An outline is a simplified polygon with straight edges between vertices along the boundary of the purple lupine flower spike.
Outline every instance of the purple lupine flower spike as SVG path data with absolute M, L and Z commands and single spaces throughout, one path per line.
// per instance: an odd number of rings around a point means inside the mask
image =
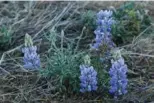
M 101 10 L 102 11 L 98 12 L 97 17 L 99 19 L 103 19 L 101 18 L 107 17 L 108 18 L 112 16 L 112 11 L 108 10 L 103 10 L 105 11 Z
M 111 16 L 112 16 L 112 11 L 108 10 L 101 10 L 101 11 L 97 13 L 97 18 L 96 22 L 97 24 L 97 28 L 94 32 L 96 37 L 95 39 L 95 43 L 90 47 L 93 49 L 94 49 L 98 50 L 101 45 L 104 44 L 108 46 L 110 48 L 115 47 L 115 45 L 111 38 L 111 32 L 110 34 L 111 30 L 111 27 L 114 23 L 114 21 Z
M 88 91 L 89 92 L 98 90 L 97 89 L 97 73 L 92 66 L 82 65 L 80 65 L 80 69 L 81 73 L 80 80 L 81 81 L 80 85 L 81 89 L 80 87 L 80 92 L 84 93 L 84 92 Z
M 24 53 L 24 59 L 23 57 L 24 63 L 24 68 L 27 69 L 38 69 L 40 66 L 40 60 L 39 56 L 36 51 L 37 51 L 37 47 L 36 46 L 32 46 L 30 47 L 26 47 L 22 48 L 22 52 Z
M 115 98 L 116 97 L 119 95 L 126 94 L 127 92 L 127 85 L 128 81 L 126 73 L 127 73 L 127 66 L 124 62 L 124 59 L 122 57 L 112 63 L 112 67 L 110 69 L 109 73 L 111 78 L 110 81 L 110 86 L 111 84 L 109 92 L 113 94 L 114 94 Z
M 23 59 L 24 63 L 23 67 L 26 69 L 30 69 L 35 70 L 39 68 L 40 68 L 40 60 L 39 56 L 36 51 L 37 51 L 37 47 L 35 46 L 33 46 L 33 42 L 31 36 L 27 34 L 25 36 L 25 46 L 26 47 L 22 48 L 22 53 L 23 51 L 24 55 Z

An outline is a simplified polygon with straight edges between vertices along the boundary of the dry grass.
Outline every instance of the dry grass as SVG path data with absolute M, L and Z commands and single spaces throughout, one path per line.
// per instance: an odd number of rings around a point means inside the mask
M 59 103 L 55 100 L 64 101 L 67 97 L 60 95 L 58 91 L 54 91 L 56 79 L 49 81 L 40 77 L 38 73 L 29 72 L 22 67 L 22 55 L 20 52 L 20 50 L 23 45 L 23 39 L 25 34 L 28 33 L 33 37 L 35 43 L 39 48 L 42 60 L 44 58 L 44 54 L 48 47 L 47 42 L 43 40 L 43 34 L 52 29 L 56 27 L 59 31 L 64 30 L 69 38 L 74 38 L 82 32 L 83 28 L 78 23 L 77 17 L 86 10 L 93 10 L 97 11 L 101 9 L 106 8 L 113 6 L 117 7 L 125 1 L 119 2 L 120 1 L 112 2 L 62 2 L 54 1 L 48 2 L 44 1 L 36 2 L 32 1 L 30 2 L 0 2 L 0 26 L 5 25 L 8 27 L 8 31 L 13 35 L 13 41 L 9 49 L 5 51 L 1 51 L 0 66 L 0 103 Z M 120 48 L 125 49 L 122 54 L 129 56 L 128 61 L 127 61 L 132 68 L 129 68 L 129 77 L 130 87 L 129 94 L 125 96 L 123 101 L 118 101 L 124 103 L 131 101 L 134 103 L 153 101 L 154 91 L 154 71 L 153 67 L 154 55 L 154 45 L 153 36 L 143 38 L 144 31 L 143 33 L 133 40 L 131 44 L 126 45 Z M 71 100 L 66 101 L 66 103 L 80 103 L 82 101 L 80 96 L 78 98 L 74 96 Z M 102 102 L 99 96 L 95 96 L 93 100 L 85 101 L 85 103 L 89 102 L 93 103 L 94 102 Z M 104 99 L 103 102 L 109 102 L 109 99 Z

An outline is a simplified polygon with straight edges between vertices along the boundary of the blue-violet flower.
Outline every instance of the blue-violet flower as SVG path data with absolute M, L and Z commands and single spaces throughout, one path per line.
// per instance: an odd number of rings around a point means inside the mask
M 94 69 L 93 66 L 81 65 L 80 64 L 80 69 L 81 73 L 80 80 L 81 81 L 80 85 L 81 89 L 80 87 L 80 92 L 84 93 L 84 92 L 88 91 L 88 92 L 97 90 L 97 73 Z
M 111 84 L 110 89 L 110 93 L 114 94 L 115 98 L 116 97 L 119 95 L 126 94 L 127 92 L 126 87 L 127 89 L 127 81 L 128 83 L 126 72 L 127 74 L 127 66 L 124 62 L 124 60 L 122 57 L 120 58 L 116 61 L 115 60 L 112 64 L 112 67 L 110 69 L 109 74 L 111 78 L 110 81 L 110 86 Z
M 112 11 L 108 10 L 101 10 L 101 11 L 97 13 L 97 19 L 96 21 L 97 25 L 97 29 L 94 31 L 96 38 L 95 37 L 95 42 L 92 46 L 92 48 L 98 50 L 98 48 L 102 45 L 107 45 L 109 49 L 110 48 L 111 48 L 115 46 L 114 41 L 113 43 L 111 36 L 112 38 L 110 31 L 111 33 L 111 26 L 113 25 L 114 21 L 111 16 L 112 16 Z
M 24 60 L 24 68 L 27 69 L 38 69 L 40 66 L 40 60 L 39 56 L 36 51 L 37 51 L 37 47 L 35 46 L 29 46 L 31 47 L 26 47 L 22 48 L 22 52 L 24 53 L 23 62 Z

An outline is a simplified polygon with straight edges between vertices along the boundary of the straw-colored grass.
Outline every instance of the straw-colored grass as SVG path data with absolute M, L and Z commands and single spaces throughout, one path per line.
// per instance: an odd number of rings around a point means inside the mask
M 104 8 L 109 8 L 112 6 L 117 7 L 125 1 L 107 2 L 87 2 L 82 1 L 80 2 L 71 2 L 49 1 L 51 2 L 43 1 L 39 1 L 21 2 L 13 1 L 11 2 L 0 2 L 0 26 L 5 25 L 8 27 L 8 31 L 12 34 L 13 38 L 12 44 L 7 50 L 3 51 L 0 50 L 0 103 L 58 103 L 58 101 L 66 101 L 66 103 L 80 103 L 82 102 L 87 103 L 92 102 L 90 103 L 112 102 L 112 100 L 95 95 L 93 100 L 87 100 L 81 96 L 79 98 L 75 95 L 69 98 L 64 95 L 62 96 L 58 91 L 54 91 L 56 79 L 49 81 L 40 77 L 38 73 L 29 72 L 22 67 L 22 59 L 21 48 L 24 43 L 24 35 L 27 33 L 33 37 L 34 43 L 38 46 L 41 59 L 43 62 L 44 55 L 48 47 L 48 43 L 44 39 L 43 34 L 52 29 L 56 28 L 60 34 L 62 29 L 67 35 L 66 39 L 76 38 L 80 34 L 82 33 L 83 27 L 80 27 L 76 18 L 86 10 L 91 10 L 98 11 Z M 126 59 L 130 67 L 128 72 L 129 82 L 129 92 L 120 102 L 124 103 L 132 101 L 132 103 L 144 103 L 149 101 L 154 101 L 154 60 L 154 43 L 153 34 L 147 38 L 143 37 L 144 33 L 144 30 L 140 35 L 133 40 L 131 44 L 125 45 L 121 47 L 123 56 L 130 57 Z M 147 7 L 150 7 L 150 10 L 153 10 L 153 8 L 148 1 Z M 153 25 L 148 28 L 154 28 Z

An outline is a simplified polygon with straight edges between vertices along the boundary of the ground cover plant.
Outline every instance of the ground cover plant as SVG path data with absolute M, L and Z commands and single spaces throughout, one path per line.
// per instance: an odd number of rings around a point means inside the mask
M 145 2 L 108 1 L 97 2 L 87 1 L 18 1 L 1 1 L 0 4 L 0 78 L 0 103 L 59 103 L 63 102 L 68 103 L 114 103 L 112 102 L 121 103 L 152 103 L 154 100 L 154 71 L 153 66 L 154 56 L 153 43 L 154 38 L 153 29 L 153 16 L 151 12 L 153 2 L 143 1 Z

